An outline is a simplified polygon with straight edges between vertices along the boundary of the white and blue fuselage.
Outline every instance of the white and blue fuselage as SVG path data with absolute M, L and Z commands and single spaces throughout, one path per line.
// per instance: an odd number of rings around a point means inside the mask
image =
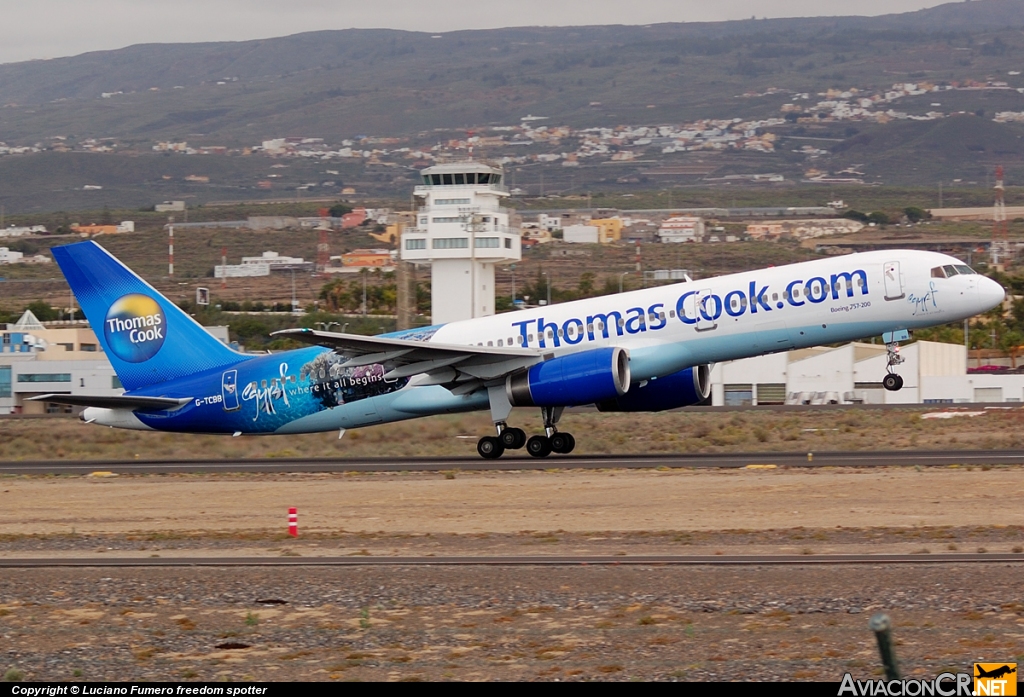
M 558 304 L 379 336 L 454 346 L 536 350 L 543 361 L 610 346 L 628 351 L 630 385 L 667 376 L 694 366 L 956 322 L 993 308 L 1004 299 L 1004 288 L 950 256 L 930 252 L 901 250 L 853 254 Z M 212 368 L 129 390 L 129 395 L 190 398 L 188 403 L 171 411 L 88 408 L 84 419 L 111 426 L 185 432 L 261 434 L 289 434 L 345 429 L 436 414 L 494 408 L 486 388 L 460 394 L 425 374 L 391 377 L 388 363 L 350 365 L 328 348 L 315 346 L 261 356 L 236 355 L 237 360 L 217 362 Z

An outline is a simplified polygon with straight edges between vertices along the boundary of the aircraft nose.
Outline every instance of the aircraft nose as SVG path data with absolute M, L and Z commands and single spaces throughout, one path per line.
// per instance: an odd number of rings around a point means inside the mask
M 985 310 L 990 309 L 1002 303 L 1006 294 L 1005 289 L 998 283 L 993 280 L 986 277 L 980 277 L 978 287 L 978 291 L 979 299 Z

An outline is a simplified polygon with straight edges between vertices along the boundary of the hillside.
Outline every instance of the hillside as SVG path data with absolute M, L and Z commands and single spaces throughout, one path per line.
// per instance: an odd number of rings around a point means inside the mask
M 238 154 L 269 139 L 293 136 L 320 138 L 335 147 L 345 139 L 368 151 L 383 139 L 397 139 L 386 147 L 426 151 L 467 135 L 516 126 L 526 114 L 543 115 L 546 124 L 574 129 L 690 123 L 700 119 L 757 120 L 781 117 L 784 104 L 802 98 L 810 108 L 829 91 L 881 96 L 895 84 L 978 85 L 982 87 L 894 100 L 890 108 L 916 116 L 937 110 L 944 115 L 981 108 L 990 126 L 985 142 L 1018 138 L 1014 126 L 991 122 L 999 111 L 1024 112 L 1024 0 L 978 0 L 948 4 L 917 12 L 876 17 L 807 18 L 635 26 L 531 27 L 431 34 L 388 30 L 321 31 L 257 41 L 192 44 L 149 44 L 52 60 L 0 65 L 0 144 L 44 150 L 108 149 L 135 162 L 64 160 L 34 155 L 0 156 L 1 202 L 15 210 L 49 210 L 100 205 L 139 206 L 170 197 L 195 196 L 198 201 L 277 195 L 308 182 L 345 180 L 372 194 L 407 196 L 413 160 L 394 159 L 375 171 L 367 160 L 331 164 L 329 169 L 297 164 L 270 194 L 253 190 L 270 165 L 236 158 L 189 158 L 186 164 L 153 156 L 153 146 L 161 141 L 186 141 L 192 148 L 221 147 Z M 978 180 L 1002 150 L 1011 175 L 1019 164 L 1017 146 L 986 145 L 983 159 L 947 137 L 948 151 L 893 134 L 916 131 L 918 123 L 799 125 L 774 128 L 785 146 L 764 154 L 664 155 L 660 146 L 635 150 L 636 160 L 651 160 L 645 167 L 524 167 L 518 185 L 532 192 L 544 192 L 543 171 L 559 192 L 599 187 L 693 185 L 695 178 L 652 179 L 647 170 L 661 166 L 694 168 L 706 177 L 774 171 L 798 181 L 807 168 L 864 165 L 870 182 L 926 183 L 947 169 L 953 178 Z M 569 152 L 576 143 L 552 138 L 541 147 L 483 150 L 491 158 Z M 835 157 L 793 153 L 818 138 Z M 89 173 L 106 181 L 103 192 L 81 192 Z M 188 173 L 212 178 L 209 188 L 181 184 Z M 911 168 L 892 165 L 920 158 L 917 180 Z M 896 147 L 878 147 L 896 138 Z

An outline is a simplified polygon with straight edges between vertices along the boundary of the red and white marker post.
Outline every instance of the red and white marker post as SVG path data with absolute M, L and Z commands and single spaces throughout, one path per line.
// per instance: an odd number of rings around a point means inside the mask
M 289 510 L 289 517 L 288 534 L 293 537 L 298 537 L 297 508 L 291 507 Z

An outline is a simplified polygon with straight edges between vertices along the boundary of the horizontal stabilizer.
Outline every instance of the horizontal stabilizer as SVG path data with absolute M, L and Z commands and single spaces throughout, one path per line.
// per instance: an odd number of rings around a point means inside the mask
M 88 396 L 64 394 L 46 394 L 28 398 L 29 401 L 41 401 L 74 406 L 106 408 L 111 409 L 127 409 L 134 410 L 138 409 L 153 410 L 175 410 L 180 408 L 191 401 L 192 397 L 177 398 L 138 396 L 123 395 L 119 396 Z

